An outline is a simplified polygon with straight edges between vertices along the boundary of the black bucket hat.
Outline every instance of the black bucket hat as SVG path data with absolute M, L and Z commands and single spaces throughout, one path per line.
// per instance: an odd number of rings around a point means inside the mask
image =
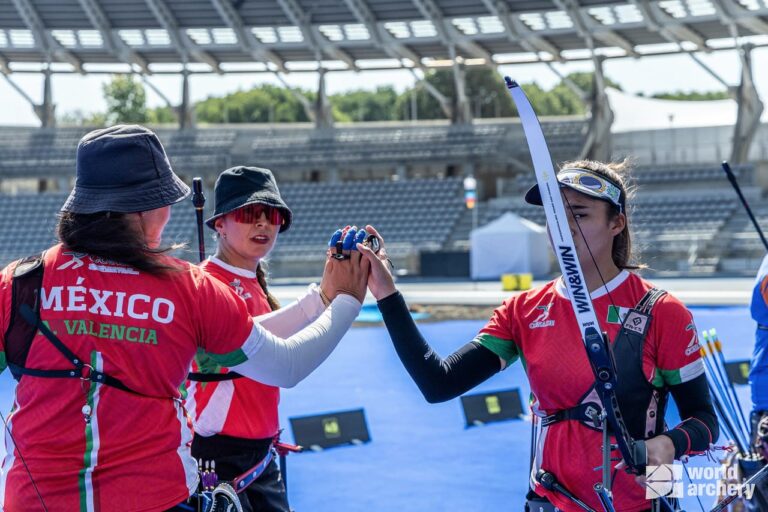
M 133 213 L 151 210 L 174 204 L 190 195 L 190 188 L 174 173 L 164 150 L 156 134 L 144 127 L 136 125 L 118 125 L 93 131 L 85 135 L 77 146 L 77 170 L 75 186 L 60 211 L 82 214 L 105 212 Z
M 262 204 L 279 209 L 283 217 L 284 221 L 280 228 L 280 232 L 284 232 L 290 227 L 292 220 L 292 213 L 282 198 L 271 170 L 256 167 L 236 166 L 222 172 L 217 179 L 215 186 L 214 215 L 205 221 L 209 228 L 214 229 L 215 220 L 220 217 L 237 209 L 250 204 Z

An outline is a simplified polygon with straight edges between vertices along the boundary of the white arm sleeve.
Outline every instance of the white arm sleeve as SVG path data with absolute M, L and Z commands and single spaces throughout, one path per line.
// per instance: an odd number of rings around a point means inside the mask
M 304 294 L 295 301 L 277 310 L 254 318 L 254 321 L 260 324 L 269 332 L 279 337 L 287 337 L 296 333 L 318 318 L 326 309 L 319 293 L 320 287 L 313 283 Z
M 232 367 L 233 371 L 252 379 L 266 384 L 286 388 L 293 387 L 318 367 L 330 354 L 356 318 L 362 305 L 352 296 L 340 294 L 333 301 L 320 318 L 299 332 L 285 339 L 277 337 L 267 331 L 260 324 L 255 324 L 242 349 L 247 361 Z

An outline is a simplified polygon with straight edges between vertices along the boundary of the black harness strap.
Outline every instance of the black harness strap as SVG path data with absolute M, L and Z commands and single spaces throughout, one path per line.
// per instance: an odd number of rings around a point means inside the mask
M 653 288 L 647 292 L 634 309 L 642 313 L 650 315 L 652 309 L 658 300 L 667 294 L 667 291 L 657 288 Z
M 21 304 L 19 311 L 24 320 L 41 332 L 60 353 L 75 367 L 69 370 L 56 370 L 34 369 L 16 366 L 15 371 L 22 375 L 29 375 L 46 378 L 77 378 L 107 385 L 125 391 L 144 396 L 144 395 L 133 390 L 116 378 L 97 370 L 92 366 L 85 363 L 77 356 L 40 320 L 39 316 L 34 314 L 27 304 Z
M 618 350 L 621 341 L 628 343 L 628 349 L 636 349 L 629 355 L 634 359 L 639 359 L 639 361 L 620 361 L 627 364 L 619 367 L 619 373 L 623 374 L 632 369 L 630 373 L 635 374 L 638 367 L 642 377 L 642 347 L 649 329 L 651 320 L 651 312 L 656 302 L 668 292 L 657 288 L 651 288 L 640 300 L 635 307 L 628 312 L 614 341 L 614 350 Z M 601 414 L 603 407 L 594 391 L 596 386 L 592 385 L 582 397 L 579 404 L 573 407 L 557 411 L 542 418 L 542 426 L 548 426 L 566 420 L 575 420 L 594 430 L 599 430 L 603 427 L 594 419 Z M 665 404 L 662 396 L 660 400 L 662 410 Z M 643 438 L 653 433 L 643 432 Z M 597 400 L 589 399 L 591 394 Z M 621 381 L 622 388 L 626 383 Z M 660 419 L 663 424 L 663 418 Z
M 27 323 L 18 320 L 18 312 L 20 304 L 28 304 L 36 312 L 40 311 L 39 293 L 42 284 L 43 270 L 43 253 L 26 257 L 15 266 L 12 282 L 12 297 L 9 323 L 4 337 L 6 358 L 13 377 L 18 381 L 22 375 L 15 372 L 15 368 L 25 366 L 31 343 L 36 333 L 35 328 Z
M 581 403 L 574 407 L 558 411 L 542 418 L 542 426 L 546 427 L 555 423 L 567 420 L 574 420 L 579 421 L 588 427 L 597 430 L 601 430 L 601 424 L 599 418 L 602 412 L 602 403 L 591 401 Z
M 7 363 L 12 374 L 17 381 L 24 375 L 45 378 L 76 378 L 106 385 L 142 396 L 148 396 L 131 389 L 118 379 L 95 369 L 70 350 L 40 319 L 40 295 L 44 271 L 44 253 L 40 255 L 30 256 L 20 261 L 14 272 L 12 288 L 12 305 L 9 325 L 5 335 Z M 26 361 L 33 339 L 38 331 L 74 366 L 69 369 L 39 369 L 26 367 Z M 17 321 L 19 314 L 25 322 Z
M 217 382 L 237 379 L 243 377 L 236 372 L 220 373 L 210 373 L 194 372 L 190 372 L 187 377 L 189 380 L 199 382 Z

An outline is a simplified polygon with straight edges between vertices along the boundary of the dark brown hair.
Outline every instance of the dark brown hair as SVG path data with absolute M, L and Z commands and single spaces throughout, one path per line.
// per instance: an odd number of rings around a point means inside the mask
M 150 274 L 159 275 L 182 269 L 161 260 L 158 256 L 181 247 L 183 245 L 174 245 L 165 248 L 151 249 L 146 246 L 143 234 L 136 229 L 136 224 L 130 221 L 126 214 L 111 212 L 102 212 L 91 214 L 79 214 L 68 212 L 61 212 L 56 230 L 58 238 L 68 250 L 80 252 L 132 267 Z
M 584 169 L 605 178 L 620 188 L 624 199 L 625 209 L 624 213 L 626 218 L 625 227 L 622 232 L 614 237 L 612 249 L 612 260 L 619 269 L 640 269 L 645 267 L 632 252 L 632 247 L 629 217 L 629 209 L 630 200 L 634 195 L 634 187 L 631 183 L 630 174 L 632 164 L 628 158 L 622 161 L 605 163 L 591 160 L 581 160 L 565 162 L 561 165 L 561 169 L 572 168 Z M 621 211 L 609 202 L 609 219 L 611 220 L 618 216 Z
M 262 261 L 258 263 L 256 273 L 257 279 L 263 290 L 265 294 L 272 311 L 274 311 L 280 308 L 280 304 L 276 297 L 270 293 L 267 286 L 266 277 L 267 272 L 265 269 L 265 265 Z

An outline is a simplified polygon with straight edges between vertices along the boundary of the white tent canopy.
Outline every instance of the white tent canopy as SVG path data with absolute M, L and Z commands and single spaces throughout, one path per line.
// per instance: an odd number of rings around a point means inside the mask
M 494 221 L 471 232 L 470 241 L 470 266 L 472 279 L 497 279 L 504 273 L 531 273 L 535 276 L 542 276 L 550 271 L 550 251 L 547 232 L 545 228 L 511 213 L 506 213 Z
M 611 88 L 605 88 L 615 117 L 611 129 L 613 133 L 632 131 L 692 127 L 726 126 L 735 124 L 737 116 L 737 103 L 731 99 L 708 101 L 681 101 L 639 97 Z M 768 108 L 761 115 L 762 122 L 768 122 Z

